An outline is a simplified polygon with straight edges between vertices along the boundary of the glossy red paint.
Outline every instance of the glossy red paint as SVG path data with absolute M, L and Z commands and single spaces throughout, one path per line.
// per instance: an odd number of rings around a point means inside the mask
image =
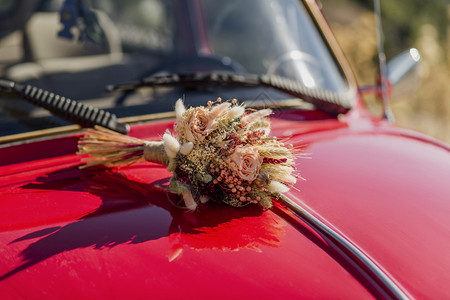
M 299 166 L 306 181 L 301 185 L 302 192 L 297 194 L 291 193 L 291 197 L 306 206 L 359 247 L 404 288 L 413 297 L 422 298 L 441 299 L 450 297 L 450 292 L 446 286 L 450 279 L 449 235 L 450 231 L 450 211 L 448 178 L 450 174 L 450 159 L 448 147 L 438 147 L 430 141 L 422 140 L 415 134 L 409 136 L 404 132 L 397 132 L 391 129 L 385 130 L 381 127 L 372 131 L 352 132 L 345 130 L 331 139 L 317 139 L 305 148 L 305 152 L 311 153 L 311 160 L 303 160 Z
M 370 298 L 378 292 L 359 272 L 306 224 L 279 206 L 267 212 L 253 206 L 235 209 L 210 203 L 193 212 L 188 212 L 177 206 L 180 198 L 167 192 L 166 188 L 170 174 L 163 168 L 152 164 L 141 164 L 119 170 L 94 169 L 78 170 L 80 159 L 75 155 L 77 135 L 0 148 L 0 189 L 2 209 L 0 213 L 0 294 L 10 298 L 149 298 L 302 298 Z M 300 181 L 288 196 L 346 237 L 365 253 L 411 296 L 437 298 L 449 295 L 444 284 L 450 280 L 449 238 L 450 227 L 447 179 L 450 175 L 449 148 L 412 133 L 397 129 L 384 122 L 364 118 L 355 111 L 338 121 L 318 112 L 285 111 L 273 118 L 273 136 L 291 136 L 291 141 L 309 156 L 298 159 L 297 166 L 306 181 Z M 133 126 L 130 135 L 157 140 L 174 122 L 170 120 Z

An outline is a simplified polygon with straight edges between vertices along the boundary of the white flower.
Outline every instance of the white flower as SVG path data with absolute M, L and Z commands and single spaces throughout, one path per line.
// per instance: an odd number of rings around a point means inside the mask
M 183 199 L 187 208 L 190 210 L 194 211 L 197 207 L 197 204 L 193 198 L 193 197 L 190 191 L 189 190 L 185 190 L 182 194 Z
M 185 143 L 181 146 L 180 151 L 181 154 L 187 155 L 193 150 L 194 144 L 192 142 L 188 142 L 186 143 Z
M 284 193 L 290 190 L 289 189 L 286 185 L 285 185 L 280 182 L 276 181 L 271 181 L 268 187 L 268 191 L 271 193 Z
M 175 111 L 177 120 L 180 120 L 185 112 L 186 110 L 182 99 L 181 98 L 177 100 L 175 106 Z
M 174 158 L 177 156 L 176 155 L 180 149 L 180 145 L 178 141 L 169 133 L 171 132 L 166 131 L 163 136 L 164 148 L 166 153 L 169 158 Z
M 223 103 L 215 106 L 211 109 L 211 113 L 217 118 L 221 116 L 231 105 L 231 103 L 225 102 Z
M 241 122 L 244 126 L 250 127 L 253 123 L 271 114 L 273 110 L 269 109 L 262 109 L 264 110 L 257 111 L 242 117 Z
M 235 118 L 239 117 L 244 114 L 245 110 L 245 107 L 241 106 L 233 106 L 231 109 L 230 108 L 226 114 L 226 118 L 229 120 L 231 120 Z

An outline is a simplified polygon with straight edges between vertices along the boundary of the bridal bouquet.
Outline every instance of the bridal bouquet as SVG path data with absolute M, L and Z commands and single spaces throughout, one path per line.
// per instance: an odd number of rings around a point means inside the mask
M 131 164 L 143 160 L 165 165 L 172 173 L 169 188 L 172 192 L 182 195 L 187 209 L 195 210 L 198 204 L 211 200 L 222 202 L 235 207 L 240 207 L 253 203 L 269 209 L 272 205 L 272 198 L 286 191 L 297 181 L 294 173 L 294 150 L 291 145 L 286 146 L 278 139 L 269 137 L 270 129 L 270 120 L 266 117 L 272 113 L 270 109 L 255 111 L 248 110 L 242 105 L 237 104 L 236 99 L 224 102 L 219 98 L 215 102 L 209 101 L 207 106 L 193 107 L 186 109 L 180 98 L 175 104 L 176 120 L 172 134 L 167 129 L 161 141 L 147 141 L 119 134 L 100 127 L 88 130 L 87 134 L 79 140 L 79 155 L 88 155 L 82 159 L 86 164 L 81 168 L 102 164 L 106 166 L 118 166 Z

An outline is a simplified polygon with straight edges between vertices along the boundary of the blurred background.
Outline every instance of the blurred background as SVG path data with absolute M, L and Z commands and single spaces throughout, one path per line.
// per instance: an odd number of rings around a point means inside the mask
M 397 125 L 419 131 L 450 144 L 450 0 L 381 0 L 381 12 L 385 39 L 384 44 L 387 60 L 406 49 L 414 47 L 420 51 L 422 58 L 422 79 L 420 84 L 413 93 L 395 99 L 391 99 L 390 103 Z M 373 0 L 321 0 L 325 13 L 332 28 L 347 57 L 350 62 L 360 84 L 364 85 L 375 84 L 377 73 L 377 52 L 375 25 L 375 19 L 373 13 Z M 374 113 L 381 114 L 381 108 L 378 101 L 373 97 L 366 97 L 365 101 Z

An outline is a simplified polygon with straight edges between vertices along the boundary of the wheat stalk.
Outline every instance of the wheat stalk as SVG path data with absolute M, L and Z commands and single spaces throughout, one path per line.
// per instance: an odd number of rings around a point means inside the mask
M 79 168 L 86 168 L 98 165 L 112 166 L 129 165 L 144 160 L 161 164 L 168 165 L 168 158 L 164 149 L 163 141 L 155 141 L 151 142 L 120 134 L 96 125 L 95 130 L 88 129 L 86 135 L 81 138 L 78 144 L 78 150 L 77 154 L 82 155 L 88 155 L 81 160 L 86 163 Z

